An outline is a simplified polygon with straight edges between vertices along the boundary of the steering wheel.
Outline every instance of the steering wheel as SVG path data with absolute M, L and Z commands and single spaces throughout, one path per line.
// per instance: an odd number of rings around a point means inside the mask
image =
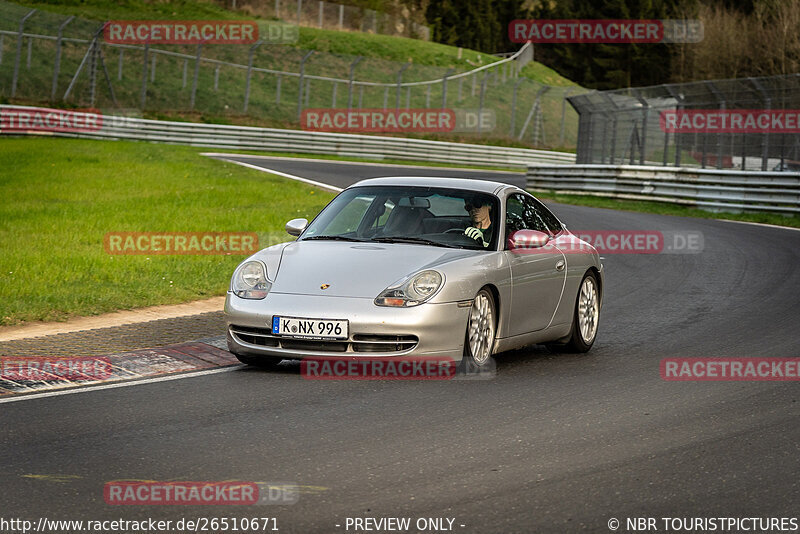
M 456 228 L 452 228 L 445 231 L 444 234 L 455 233 L 457 233 L 464 234 L 465 230 Z

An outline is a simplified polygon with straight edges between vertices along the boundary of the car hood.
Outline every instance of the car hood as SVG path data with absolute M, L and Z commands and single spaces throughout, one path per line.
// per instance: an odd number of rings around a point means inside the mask
M 461 249 L 449 249 L 432 246 L 408 244 L 358 243 L 323 241 L 299 241 L 290 244 L 283 249 L 279 267 L 271 292 L 338 297 L 375 298 L 382 291 L 394 282 L 418 271 L 430 268 L 455 260 L 476 255 L 481 252 Z M 322 285 L 329 285 L 325 290 Z

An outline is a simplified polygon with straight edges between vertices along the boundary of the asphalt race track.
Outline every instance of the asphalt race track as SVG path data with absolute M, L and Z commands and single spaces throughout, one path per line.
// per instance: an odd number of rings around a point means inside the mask
M 281 533 L 344 533 L 346 517 L 455 517 L 453 531 L 468 533 L 609 531 L 608 521 L 634 517 L 789 517 L 798 516 L 800 458 L 800 393 L 798 382 L 668 382 L 660 379 L 659 362 L 664 357 L 798 357 L 800 345 L 800 232 L 769 227 L 560 205 L 551 207 L 572 229 L 700 231 L 705 249 L 697 254 L 605 255 L 606 285 L 598 341 L 587 355 L 554 354 L 542 347 L 500 355 L 495 379 L 476 381 L 306 381 L 295 364 L 274 373 L 241 367 L 213 375 L 0 405 L 0 478 L 3 515 L 31 519 L 172 519 L 206 517 L 275 517 Z M 206 481 L 235 480 L 294 483 L 304 488 L 295 505 L 254 507 L 108 506 L 103 499 L 104 483 L 121 479 Z M 250 159 L 242 155 L 241 161 L 340 186 L 371 176 L 404 174 L 453 175 L 453 171 L 305 161 Z M 499 172 L 501 179 L 520 180 L 521 176 Z M 496 173 L 470 173 L 496 179 Z

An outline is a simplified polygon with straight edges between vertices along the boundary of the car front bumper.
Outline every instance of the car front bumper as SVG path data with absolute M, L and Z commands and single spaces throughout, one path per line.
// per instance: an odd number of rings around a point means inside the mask
M 242 299 L 228 292 L 224 310 L 229 349 L 236 354 L 291 359 L 299 359 L 307 357 L 370 358 L 392 357 L 415 358 L 451 358 L 456 362 L 462 359 L 466 329 L 471 303 L 429 303 L 407 308 L 382 307 L 375 305 L 373 299 L 361 298 L 329 297 L 273 293 L 261 300 Z M 271 335 L 272 316 L 338 320 L 346 320 L 350 323 L 348 340 L 301 340 Z

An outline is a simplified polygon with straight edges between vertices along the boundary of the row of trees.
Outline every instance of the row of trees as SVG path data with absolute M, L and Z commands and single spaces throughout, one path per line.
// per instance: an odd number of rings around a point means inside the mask
M 492 53 L 516 50 L 519 46 L 509 41 L 507 31 L 509 21 L 520 19 L 699 19 L 705 27 L 705 38 L 699 43 L 671 44 L 536 44 L 536 58 L 584 87 L 606 89 L 708 79 L 795 73 L 800 71 L 800 0 L 405 0 L 417 9 L 423 9 L 436 41 Z

